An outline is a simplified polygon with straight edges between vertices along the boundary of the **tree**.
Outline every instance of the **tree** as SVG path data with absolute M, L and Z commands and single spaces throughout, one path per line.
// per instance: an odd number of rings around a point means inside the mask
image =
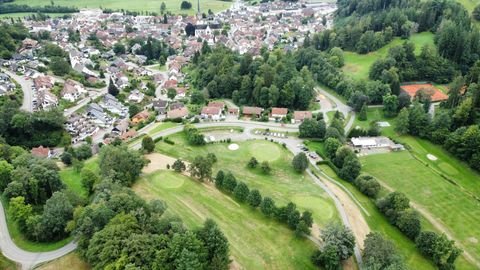
M 150 136 L 147 135 L 142 138 L 142 149 L 148 153 L 149 153 L 153 152 L 155 148 L 155 144 L 153 140 Z
M 217 162 L 217 158 L 215 154 L 213 153 L 207 153 L 206 158 L 211 164 L 213 164 Z
M 225 176 L 223 181 L 223 185 L 222 185 L 224 190 L 228 192 L 234 192 L 235 189 L 237 185 L 237 181 L 236 179 L 231 172 L 228 172 Z
M 398 110 L 398 100 L 397 96 L 389 94 L 388 94 L 383 97 L 383 107 L 384 115 L 387 117 L 392 117 L 396 115 Z
M 230 260 L 229 255 L 229 246 L 228 241 L 223 232 L 219 229 L 217 224 L 211 219 L 207 219 L 204 223 L 204 227 L 196 232 L 196 235 L 201 242 L 202 242 L 207 254 L 206 259 L 209 265 L 207 268 L 212 269 L 224 270 L 229 269 Z
M 354 155 L 348 155 L 344 160 L 343 165 L 340 170 L 339 175 L 341 178 L 351 182 L 356 178 L 357 178 L 360 173 L 361 168 L 361 164 L 358 159 L 359 158 Z
M 354 184 L 359 190 L 361 192 L 369 197 L 374 198 L 376 197 L 381 189 L 381 186 L 376 179 L 372 176 L 365 174 L 359 176 L 355 179 Z
M 372 232 L 367 235 L 364 242 L 364 247 L 362 256 L 364 264 L 365 269 L 396 269 L 401 270 L 406 268 L 402 259 L 395 247 L 392 241 L 385 239 L 380 233 L 376 232 Z
M 300 124 L 299 129 L 299 137 L 304 138 L 322 138 L 325 136 L 326 128 L 325 122 L 322 120 L 318 121 L 313 119 L 306 119 Z
M 258 161 L 255 157 L 252 157 L 249 161 L 247 165 L 250 168 L 256 168 L 259 162 Z
M 164 15 L 162 14 L 164 14 L 166 9 L 166 5 L 165 2 L 162 2 L 160 6 L 160 14 Z
M 126 186 L 131 186 L 140 174 L 143 167 L 146 165 L 146 161 L 138 152 L 129 150 L 126 146 L 103 146 L 100 151 L 99 160 L 100 173 L 102 177 L 111 179 L 114 182 Z
M 245 202 L 249 194 L 249 189 L 247 185 L 245 183 L 241 182 L 235 187 L 235 188 L 233 192 L 234 197 L 240 202 Z
M 409 208 L 409 199 L 403 193 L 399 192 L 391 192 L 383 198 L 379 199 L 376 204 L 380 211 L 385 214 L 385 215 L 389 220 L 392 224 L 396 224 L 397 219 L 401 212 Z
M 63 58 L 62 57 L 54 56 L 56 57 L 51 57 L 49 66 L 53 73 L 58 76 L 62 76 L 69 73 L 71 68 L 69 63 Z
M 109 82 L 108 89 L 108 93 L 112 95 L 113 96 L 117 96 L 119 94 L 119 90 L 115 84 L 114 83 L 111 77 Z
M 308 159 L 305 153 L 301 152 L 294 156 L 294 157 L 292 161 L 292 165 L 295 171 L 296 171 L 300 173 L 304 172 L 308 167 Z
M 84 144 L 83 144 L 77 148 L 74 149 L 74 154 L 77 159 L 81 161 L 81 160 L 85 160 L 93 156 L 91 145 L 87 143 L 86 143 Z
M 217 173 L 217 174 L 215 178 L 215 186 L 219 189 L 223 189 L 223 187 L 225 176 L 224 172 L 221 170 L 220 169 Z
M 360 112 L 359 113 L 358 120 L 362 121 L 366 121 L 367 119 L 367 110 L 368 108 L 366 104 L 364 103 L 361 108 Z
M 422 254 L 432 259 L 435 264 L 441 269 L 455 269 L 454 263 L 456 259 L 462 252 L 462 250 L 455 246 L 455 242 L 453 240 L 449 240 L 443 232 L 440 236 L 434 232 L 426 231 L 420 233 L 416 240 L 416 245 Z
M 263 214 L 268 217 L 269 217 L 273 216 L 276 210 L 275 202 L 269 197 L 264 197 L 262 202 L 260 205 L 260 209 Z
M 175 89 L 173 88 L 168 88 L 167 91 L 167 96 L 168 98 L 173 100 L 176 97 L 177 93 Z
M 32 206 L 30 204 L 26 204 L 25 202 L 25 198 L 23 197 L 15 197 L 10 199 L 9 206 L 8 210 L 13 220 L 19 224 L 20 230 L 25 232 L 27 228 L 27 223 L 28 218 L 32 216 L 33 214 Z
M 195 36 L 195 26 L 191 23 L 187 23 L 187 24 L 185 28 L 185 32 L 187 37 L 191 36 Z
M 316 265 L 324 268 L 327 270 L 335 270 L 339 269 L 340 265 L 340 261 L 338 248 L 336 245 L 332 244 L 326 244 L 323 248 L 322 250 L 319 250 L 315 252 L 312 256 L 312 262 Z
M 182 1 L 181 4 L 180 8 L 183 10 L 187 10 L 192 8 L 192 4 L 190 2 L 186 1 Z
M 186 166 L 184 162 L 180 159 L 178 159 L 173 163 L 172 168 L 173 168 L 175 172 L 180 173 L 186 170 Z M 221 172 L 220 170 L 219 173 Z M 218 173 L 217 176 L 218 178 Z
M 409 112 L 407 108 L 402 108 L 397 118 L 396 122 L 395 131 L 402 135 L 404 134 L 408 134 L 409 130 Z
M 418 236 L 421 230 L 421 226 L 419 214 L 415 211 L 412 209 L 408 209 L 401 212 L 400 213 L 395 224 L 406 236 L 413 240 Z
M 129 116 L 131 118 L 136 115 L 140 112 L 141 112 L 141 107 L 139 105 L 135 104 L 130 104 L 128 108 Z
M 272 170 L 268 162 L 269 161 L 263 161 L 261 164 L 261 169 L 264 174 L 270 174 L 271 170 Z
M 197 156 L 190 165 L 189 167 L 189 171 L 192 177 L 195 177 L 202 181 L 206 179 L 211 181 L 212 169 L 212 163 L 206 158 L 201 156 Z
M 41 220 L 41 224 L 42 232 L 40 238 L 47 241 L 51 241 L 61 239 L 67 235 L 65 228 L 68 222 L 73 218 L 73 207 L 70 202 L 68 198 L 64 193 L 60 192 L 55 192 L 50 199 L 47 200 L 44 209 Z
M 327 158 L 328 158 L 332 160 L 334 159 L 336 152 L 342 145 L 342 144 L 338 139 L 334 138 L 327 138 L 325 141 L 324 145 L 325 151 Z
M 193 104 L 198 104 L 200 105 L 205 103 L 205 96 L 203 92 L 199 91 L 193 91 L 190 97 L 190 102 Z
M 0 160 L 0 192 L 3 192 L 4 190 L 11 181 L 11 175 L 14 169 L 14 167 L 5 160 Z
M 335 158 L 333 161 L 333 162 L 338 168 L 342 168 L 344 165 L 345 159 L 349 156 L 355 156 L 355 153 L 347 146 L 343 146 L 339 148 L 338 148 L 337 152 L 336 150 Z
M 99 181 L 98 176 L 92 171 L 86 168 L 83 168 L 81 171 L 80 176 L 81 174 L 81 182 L 83 187 L 87 190 L 88 194 L 92 194 L 94 189 L 94 185 Z
M 114 44 L 113 49 L 114 53 L 118 55 L 120 55 L 125 54 L 126 50 L 125 45 L 121 44 L 123 43 L 118 42 Z
M 260 193 L 257 189 L 252 189 L 254 190 L 251 190 L 247 198 L 247 201 L 250 206 L 254 208 L 259 207 L 262 201 L 262 197 Z
M 331 245 L 335 246 L 337 249 L 337 255 L 340 260 L 345 260 L 352 256 L 354 251 L 355 243 L 355 238 L 351 230 L 346 227 L 342 225 L 336 224 L 328 224 L 321 232 L 321 237 L 326 246 Z

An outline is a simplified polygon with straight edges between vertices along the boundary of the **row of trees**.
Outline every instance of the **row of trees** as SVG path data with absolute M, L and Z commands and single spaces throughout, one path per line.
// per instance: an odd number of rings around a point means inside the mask
M 0 58 L 7 59 L 11 58 L 12 54 L 15 53 L 17 48 L 22 40 L 29 36 L 28 29 L 24 25 L 20 23 L 8 24 L 4 22 L 0 26 L 0 35 L 3 39 L 0 39 Z
M 193 126 L 191 125 L 185 125 L 183 130 L 186 135 L 187 141 L 189 144 L 194 145 L 204 145 L 205 143 L 205 139 L 203 134 L 201 134 L 199 130 Z
M 278 50 L 270 53 L 264 49 L 261 58 L 254 58 L 249 54 L 242 55 L 222 46 L 218 46 L 214 49 L 203 48 L 202 53 L 193 59 L 191 78 L 192 85 L 199 90 L 206 90 L 210 98 L 232 98 L 238 105 L 255 105 L 266 108 L 273 107 L 284 107 L 292 109 L 307 109 L 314 95 L 314 79 L 308 69 L 296 66 L 295 55 Z
M 0 3 L 1 7 L 0 10 L 0 14 L 17 13 L 70 13 L 74 13 L 79 12 L 79 9 L 75 7 L 57 6 L 50 5 L 46 6 L 30 6 L 26 5 L 8 4 L 4 4 Z
M 310 234 L 310 229 L 313 223 L 312 213 L 308 211 L 301 213 L 297 209 L 295 204 L 291 202 L 282 207 L 277 207 L 274 200 L 269 197 L 262 197 L 261 193 L 256 189 L 250 189 L 245 183 L 238 181 L 230 171 L 226 173 L 219 169 L 215 178 L 215 186 L 222 191 L 233 196 L 238 201 L 242 203 L 246 203 L 253 208 L 259 208 L 262 213 L 268 217 L 275 218 L 280 222 L 285 223 L 290 229 L 295 231 L 295 234 L 299 237 Z

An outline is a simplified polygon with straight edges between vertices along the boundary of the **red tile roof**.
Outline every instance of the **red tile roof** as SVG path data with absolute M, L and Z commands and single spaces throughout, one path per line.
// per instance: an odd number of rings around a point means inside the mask
M 409 85 L 402 85 L 401 88 L 404 92 L 406 92 L 409 96 L 413 98 L 417 93 L 417 92 L 421 90 L 424 91 L 431 96 L 432 103 L 433 102 L 437 102 L 441 101 L 446 100 L 448 99 L 448 95 L 445 94 L 436 88 L 431 84 L 413 84 Z
M 288 109 L 286 108 L 272 108 L 272 115 L 287 115 L 288 111 Z
M 220 101 L 211 101 L 210 103 L 209 101 L 208 107 L 216 107 L 221 108 L 223 109 L 225 105 L 224 102 Z
M 167 118 L 172 119 L 186 117 L 184 116 L 188 115 L 188 109 L 185 107 L 181 107 L 183 108 L 180 108 L 168 111 L 167 114 Z
M 242 109 L 243 114 L 248 115 L 260 115 L 262 113 L 263 109 L 258 107 L 250 107 L 247 106 L 243 107 L 243 111 Z
M 201 112 L 202 116 L 203 114 L 208 115 L 219 115 L 221 112 L 222 111 L 221 108 L 217 107 L 213 107 L 208 106 L 204 107 L 203 107 Z
M 312 112 L 308 111 L 294 111 L 294 119 L 297 121 L 302 121 L 306 119 L 311 119 L 312 117 Z
M 49 148 L 44 147 L 42 146 L 38 146 L 40 147 L 33 148 L 31 149 L 31 153 L 33 156 L 40 157 L 48 157 L 49 152 L 50 152 Z

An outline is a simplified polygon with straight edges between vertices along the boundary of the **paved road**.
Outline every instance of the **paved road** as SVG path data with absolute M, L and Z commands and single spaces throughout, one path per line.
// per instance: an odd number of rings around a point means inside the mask
M 237 120 L 231 120 L 233 121 L 214 122 L 210 122 L 194 124 L 197 128 L 202 128 L 224 126 L 228 127 L 231 126 L 235 126 L 244 128 L 242 139 L 246 140 L 249 139 L 261 139 L 266 136 L 261 135 L 255 135 L 252 131 L 258 128 L 270 128 L 273 130 L 281 132 L 294 132 L 298 131 L 298 125 L 284 125 L 273 123 L 268 123 Z M 333 191 L 326 185 L 322 182 L 329 180 L 322 177 L 318 178 L 308 168 L 307 173 L 316 185 L 323 189 L 333 200 L 342 220 L 343 223 L 346 227 L 351 228 L 348 216 L 343 205 Z M 296 154 L 302 151 L 298 145 L 302 143 L 302 140 L 295 138 L 284 138 L 270 137 L 273 139 L 281 143 L 285 143 L 287 148 L 294 154 Z M 152 134 L 153 139 L 163 136 L 168 136 L 183 130 L 183 126 L 180 126 L 168 129 Z M 357 242 L 354 251 L 357 262 L 361 265 L 362 261 L 361 253 Z M 141 140 L 135 143 L 130 145 L 131 148 L 136 149 L 140 149 L 141 145 Z M 310 160 L 312 164 L 315 164 L 314 160 Z
M 71 242 L 65 246 L 59 249 L 53 251 L 47 252 L 31 252 L 25 251 L 17 247 L 12 240 L 8 231 L 3 205 L 2 205 L 0 201 L 0 249 L 4 256 L 13 261 L 20 263 L 24 270 L 31 269 L 37 264 L 53 260 L 63 256 L 71 252 L 76 249 L 77 245 L 73 242 Z
M 326 100 L 320 101 L 321 109 L 313 112 L 314 113 L 322 112 L 324 114 L 326 122 L 328 122 L 328 120 L 326 112 L 331 111 L 337 111 L 341 112 L 347 119 L 347 117 L 350 113 L 351 115 L 348 122 L 345 125 L 345 136 L 351 128 L 352 128 L 355 117 L 355 113 L 352 108 L 344 103 L 339 99 L 335 96 L 323 89 L 319 87 L 315 88 L 319 94 L 324 96 L 325 97 L 329 100 L 335 103 L 335 106 L 331 106 L 332 104 L 329 106 L 324 103 L 331 103 Z M 322 108 L 322 104 L 323 102 L 324 106 Z
M 24 77 L 16 75 L 16 74 L 9 71 L 3 71 L 11 77 L 18 83 L 20 84 L 23 92 L 23 102 L 21 108 L 21 109 L 30 112 L 34 111 L 33 110 L 32 97 L 33 93 L 32 89 L 33 83 L 31 79 L 27 80 Z

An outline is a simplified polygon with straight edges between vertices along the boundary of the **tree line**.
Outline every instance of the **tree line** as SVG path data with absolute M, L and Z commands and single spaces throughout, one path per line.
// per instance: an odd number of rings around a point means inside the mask
M 29 12 L 38 13 L 74 13 L 79 12 L 79 9 L 75 7 L 57 6 L 50 5 L 42 6 L 16 5 L 18 4 L 3 4 L 0 2 L 1 7 L 0 10 L 0 14 L 17 13 Z
M 9 24 L 4 22 L 0 26 L 0 36 L 2 37 L 0 40 L 0 58 L 5 59 L 10 59 L 11 57 L 16 51 L 18 47 L 22 40 L 29 36 L 28 29 L 21 23 L 17 23 Z

